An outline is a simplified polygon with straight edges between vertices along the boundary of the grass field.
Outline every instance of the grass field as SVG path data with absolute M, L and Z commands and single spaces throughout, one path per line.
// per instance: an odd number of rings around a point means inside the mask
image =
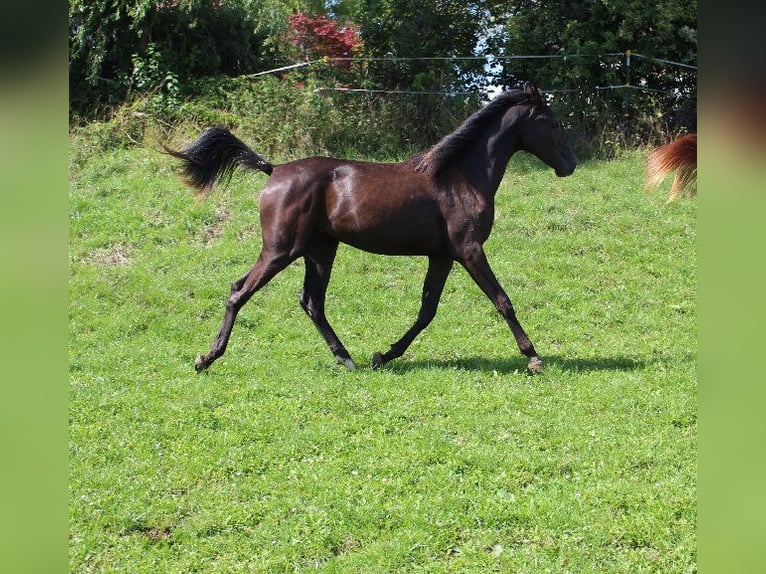
M 226 354 L 202 375 L 194 374 L 193 362 L 217 333 L 230 284 L 250 267 L 260 248 L 256 193 L 266 179 L 261 173 L 236 175 L 229 189 L 200 202 L 181 187 L 168 158 L 146 148 L 72 155 L 70 197 L 70 567 L 72 572 L 186 573 L 195 572 L 484 572 L 675 573 L 696 572 L 696 204 L 687 200 L 665 206 L 664 195 L 643 193 L 643 152 L 634 152 L 611 162 L 585 162 L 572 177 L 560 179 L 535 161 L 515 156 L 498 195 L 495 228 L 485 250 L 547 368 L 531 377 L 503 320 L 460 267 L 453 269 L 436 319 L 402 358 L 375 372 L 368 367 L 373 352 L 383 351 L 409 327 L 417 314 L 425 259 L 379 257 L 341 246 L 327 297 L 328 317 L 361 368 L 351 373 L 339 368 L 297 301 L 303 278 L 302 263 L 291 265 L 242 309 Z

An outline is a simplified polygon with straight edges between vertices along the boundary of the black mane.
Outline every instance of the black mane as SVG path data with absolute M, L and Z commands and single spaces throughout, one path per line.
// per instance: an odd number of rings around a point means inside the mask
M 414 164 L 416 171 L 433 176 L 439 173 L 458 154 L 463 150 L 466 145 L 475 139 L 491 119 L 504 112 L 511 106 L 529 102 L 533 100 L 529 93 L 522 90 L 512 90 L 500 94 L 483 107 L 466 119 L 456 130 L 444 137 L 427 152 L 415 155 L 410 161 Z

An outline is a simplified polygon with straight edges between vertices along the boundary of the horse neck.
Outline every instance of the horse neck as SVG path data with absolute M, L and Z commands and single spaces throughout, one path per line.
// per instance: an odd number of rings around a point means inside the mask
M 465 149 L 457 163 L 460 170 L 480 193 L 491 199 L 495 196 L 505 172 L 511 156 L 520 148 L 520 140 L 517 129 L 512 125 L 500 133 L 500 121 L 491 125 Z

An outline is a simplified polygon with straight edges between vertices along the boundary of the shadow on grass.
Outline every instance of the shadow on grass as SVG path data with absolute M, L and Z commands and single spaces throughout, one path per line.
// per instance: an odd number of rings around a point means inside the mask
M 431 369 L 444 369 L 502 373 L 506 374 L 527 372 L 527 361 L 526 357 L 501 358 L 468 357 L 452 360 L 433 360 L 395 361 L 383 367 L 390 372 L 401 374 Z M 549 355 L 543 358 L 546 370 L 558 370 L 566 372 L 609 371 L 624 371 L 639 370 L 656 363 L 663 362 L 671 362 L 680 358 L 659 357 L 648 359 L 621 356 L 611 357 L 577 358 Z

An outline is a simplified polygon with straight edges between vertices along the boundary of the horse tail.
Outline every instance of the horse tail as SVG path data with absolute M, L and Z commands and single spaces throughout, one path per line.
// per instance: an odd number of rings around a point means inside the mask
M 667 203 L 672 202 L 683 194 L 696 195 L 697 165 L 697 134 L 687 134 L 666 145 L 654 149 L 649 155 L 647 160 L 645 184 L 647 189 L 658 186 L 670 172 L 676 171 Z
M 166 152 L 182 161 L 182 175 L 186 183 L 198 193 L 208 195 L 219 182 L 223 180 L 225 185 L 229 181 L 236 167 L 240 166 L 247 169 L 258 170 L 270 175 L 273 170 L 273 165 L 252 150 L 244 143 L 232 134 L 228 129 L 218 127 L 206 129 L 195 142 L 180 151 L 175 151 L 163 145 Z

